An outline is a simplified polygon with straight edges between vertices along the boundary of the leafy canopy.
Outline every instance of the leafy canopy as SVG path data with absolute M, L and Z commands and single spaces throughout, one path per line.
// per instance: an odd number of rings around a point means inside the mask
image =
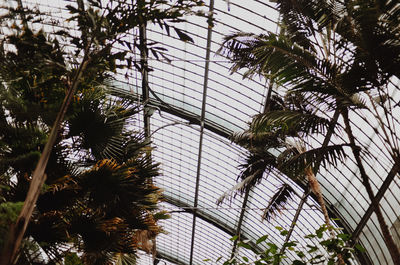
M 156 210 L 162 193 L 153 183 L 153 178 L 158 176 L 158 164 L 154 163 L 148 155 L 151 149 L 141 133 L 136 131 L 134 125 L 141 108 L 125 94 L 112 88 L 113 76 L 123 68 L 142 67 L 130 57 L 140 49 L 147 49 L 157 58 L 163 57 L 165 52 L 156 42 L 146 46 L 131 35 L 147 23 L 157 24 L 169 34 L 173 31 L 182 41 L 193 41 L 190 37 L 174 25 L 184 20 L 183 15 L 196 13 L 191 9 L 203 5 L 202 1 L 192 0 L 171 2 L 159 0 L 149 1 L 105 1 L 90 0 L 86 6 L 81 0 L 66 6 L 72 16 L 66 21 L 51 21 L 56 24 L 73 23 L 77 30 L 65 29 L 50 33 L 37 29 L 37 23 L 45 23 L 47 18 L 36 10 L 29 10 L 20 5 L 16 8 L 10 7 L 0 19 L 3 27 L 8 27 L 8 34 L 0 41 L 0 208 L 8 218 L 1 225 L 2 238 L 6 237 L 7 227 L 14 219 L 30 185 L 32 173 L 47 141 L 48 136 L 67 91 L 76 85 L 72 100 L 59 131 L 45 171 L 46 178 L 19 252 L 17 264 L 59 264 L 63 259 L 66 263 L 105 264 L 116 262 L 135 264 L 136 251 L 140 249 L 150 253 L 154 252 L 154 237 L 164 230 L 156 222 L 167 217 L 166 213 Z

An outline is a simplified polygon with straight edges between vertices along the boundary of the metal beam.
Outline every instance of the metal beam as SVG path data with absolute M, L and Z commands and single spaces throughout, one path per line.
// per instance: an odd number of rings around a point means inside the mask
M 154 107 L 159 109 L 167 113 L 171 114 L 188 121 L 191 124 L 200 126 L 200 117 L 193 113 L 184 109 L 171 105 L 167 105 L 160 101 L 156 99 L 148 98 L 146 106 L 150 107 Z M 207 119 L 204 119 L 204 128 L 216 134 L 225 138 L 227 138 L 234 132 L 217 123 Z M 120 84 L 113 86 L 113 90 L 119 93 L 123 93 L 125 98 L 130 98 L 135 101 L 139 100 L 143 102 L 144 98 L 142 95 L 129 93 L 129 90 L 125 90 L 124 88 L 120 88 Z
M 197 217 L 210 224 L 230 235 L 235 235 L 236 231 L 234 227 L 230 227 L 220 220 L 200 210 L 196 210 L 196 213 Z M 170 196 L 164 195 L 163 197 L 167 203 L 169 203 L 177 207 L 182 209 L 182 211 L 187 213 L 194 214 L 195 210 L 192 206 L 186 203 L 176 199 Z M 244 236 L 245 235 L 240 235 L 244 240 L 249 239 Z
M 377 203 L 376 204 L 374 193 L 371 186 L 370 179 L 363 164 L 361 157 L 361 149 L 357 147 L 355 137 L 353 133 L 349 117 L 349 111 L 346 107 L 341 110 L 341 112 L 345 126 L 345 130 L 347 135 L 349 139 L 351 149 L 361 176 L 362 183 L 367 192 L 368 196 L 371 201 L 371 205 L 378 219 L 378 223 L 380 227 L 385 244 L 392 260 L 396 264 L 400 264 L 400 251 L 396 245 L 390 232 L 382 213 L 381 209 Z M 395 158 L 395 166 L 391 169 L 390 174 L 396 166 L 398 158 Z M 397 170 L 392 174 L 396 174 Z M 391 183 L 389 181 L 388 185 Z M 383 193 L 387 190 L 385 189 Z
M 204 125 L 206 104 L 208 83 L 209 66 L 209 62 L 211 49 L 212 25 L 212 21 L 214 8 L 214 0 L 210 0 L 209 12 L 208 23 L 207 44 L 206 49 L 206 58 L 204 75 L 203 92 L 202 105 L 200 121 L 200 135 L 199 142 L 198 157 L 196 177 L 196 182 L 194 198 L 194 208 L 192 226 L 191 244 L 190 253 L 190 257 L 189 264 L 192 265 L 193 263 L 194 245 L 196 225 L 196 220 L 198 200 L 199 188 L 200 178 L 201 164 L 202 152 L 204 129 Z
M 307 186 L 304 190 L 304 192 L 293 219 L 289 230 L 287 234 L 280 252 L 282 255 L 285 249 L 285 244 L 289 242 L 297 221 L 299 217 L 304 204 L 307 200 L 307 199 L 310 194 L 311 191 Z M 329 143 L 332 136 L 338 120 L 339 114 L 340 116 L 340 111 L 337 109 L 334 114 L 330 123 L 328 131 L 325 137 L 323 142 L 322 147 L 326 147 Z M 314 168 L 313 169 L 313 173 L 316 175 L 319 170 L 319 168 L 321 163 L 321 159 L 318 159 Z
M 154 100 L 150 99 L 148 104 L 152 106 L 158 107 L 161 111 L 164 111 L 170 114 L 172 114 L 180 118 L 187 120 L 191 124 L 197 125 L 201 125 L 200 119 L 198 115 L 194 114 L 183 109 L 171 106 L 166 106 L 156 100 Z M 230 137 L 233 132 L 225 127 L 220 125 L 217 123 L 210 120 L 204 119 L 203 121 L 204 125 L 204 129 L 206 129 L 223 137 L 226 138 Z
M 163 259 L 168 261 L 177 265 L 187 265 L 187 264 L 183 262 L 176 257 L 173 257 L 173 256 L 166 253 L 164 253 L 157 251 L 156 255 L 156 259 L 154 260 L 153 265 L 164 265 L 166 264 L 161 263 L 160 259 Z
M 326 202 L 326 206 L 330 219 L 335 218 L 336 218 L 335 222 L 339 227 L 343 228 L 343 233 L 351 235 L 354 232 L 349 224 L 342 216 L 337 210 L 335 206 Z M 366 265 L 371 265 L 373 264 L 369 256 L 364 252 L 357 251 L 356 254 L 356 258 L 359 260 L 359 264 Z M 305 190 L 307 189 L 307 185 L 305 183 L 301 182 L 297 182 L 297 183 L 301 188 Z M 312 192 L 311 192 L 308 197 L 310 197 L 315 201 L 317 201 L 316 195 Z
M 174 108 L 171 106 L 166 106 L 155 100 L 150 99 L 149 104 L 157 107 L 161 110 L 186 120 L 190 122 L 191 124 L 200 125 L 199 118 L 194 114 L 179 108 Z M 204 128 L 209 130 L 223 137 L 228 138 L 232 132 L 220 125 L 211 121 L 204 120 Z M 334 206 L 327 203 L 328 213 L 334 218 L 340 218 L 340 221 L 335 221 L 339 226 L 344 228 L 344 232 L 349 234 L 353 234 L 350 225 L 341 218 L 341 214 L 336 210 Z M 366 253 L 357 252 L 357 258 L 360 262 L 360 264 L 367 265 L 371 265 L 372 263 L 370 259 Z M 303 183 L 298 183 L 304 190 L 308 187 Z M 210 223 L 214 223 L 208 220 L 206 216 L 202 215 L 201 218 Z M 310 196 L 315 200 L 316 200 L 315 196 L 311 192 Z M 133 97 L 137 97 L 135 95 L 131 95 Z M 216 226 L 220 229 L 222 227 Z M 334 114 L 335 117 L 338 114 Z M 332 123 L 333 121 L 336 119 L 332 119 Z
M 242 240 L 239 235 L 240 235 L 243 220 L 248 200 L 248 198 L 251 188 L 247 187 L 245 191 L 245 195 L 243 200 L 241 212 L 238 221 L 237 229 L 236 234 L 239 237 L 234 241 L 231 254 L 231 260 L 234 256 L 236 251 L 238 240 Z M 269 82 L 267 96 L 266 94 L 263 112 L 264 113 L 268 112 L 270 109 L 270 104 L 272 95 L 273 85 L 273 80 L 270 80 Z
M 149 98 L 147 102 L 148 105 L 156 107 L 163 111 L 189 121 L 190 124 L 199 125 L 201 124 L 199 116 L 181 108 L 170 105 L 167 106 L 158 100 Z M 232 133 L 229 129 L 216 123 L 206 119 L 204 119 L 203 122 L 204 128 L 223 137 L 228 138 Z M 337 211 L 333 205 L 327 204 L 328 211 L 330 215 L 335 218 L 340 218 L 341 221 L 335 221 L 338 225 L 344 228 L 344 232 L 349 234 L 353 234 L 350 225 L 341 218 L 341 214 Z M 357 252 L 357 258 L 360 262 L 362 264 L 368 265 L 372 264 L 371 260 L 366 253 Z M 213 222 L 216 220 L 209 220 L 207 216 L 202 214 L 197 216 L 212 224 L 226 232 L 233 235 L 232 232 L 229 232 L 217 222 Z M 142 95 L 129 94 L 127 95 L 136 100 L 139 99 L 143 99 Z M 302 188 L 306 189 L 306 185 L 303 183 L 298 183 Z M 316 200 L 315 196 L 311 192 L 311 197 Z M 120 92 L 126 92 L 125 90 L 121 89 Z M 372 209 L 368 209 L 367 211 L 373 211 L 373 206 Z M 335 119 L 334 117 L 331 122 L 332 124 Z M 328 132 L 333 130 L 329 128 Z M 170 203 L 179 206 L 173 202 Z M 119 90 L 119 87 L 114 89 Z M 338 115 L 335 112 L 334 116 Z M 364 217 L 368 220 L 369 217 Z M 385 182 L 390 180 L 386 179 Z M 329 125 L 333 127 L 333 124 Z
M 161 110 L 166 112 L 177 116 L 188 121 L 192 124 L 200 125 L 199 118 L 194 114 L 179 108 L 172 108 L 172 106 L 166 106 L 155 100 L 150 99 L 149 104 L 157 107 Z M 226 138 L 231 135 L 232 132 L 220 125 L 211 121 L 204 120 L 204 128 L 209 130 L 221 136 Z M 349 234 L 353 234 L 350 225 L 343 220 L 340 213 L 336 210 L 334 206 L 327 203 L 328 212 L 332 217 L 336 218 L 340 218 L 341 221 L 335 221 L 339 226 L 344 228 L 344 232 Z M 361 264 L 366 265 L 371 265 L 372 263 L 370 259 L 366 253 L 357 252 L 357 258 Z M 337 118 L 337 113 L 335 113 L 330 126 L 334 126 L 334 122 Z M 207 216 L 202 215 L 201 218 L 206 221 L 214 224 L 214 222 L 207 219 Z M 303 183 L 298 183 L 302 188 L 306 189 L 308 187 Z M 311 192 L 311 197 L 316 200 L 315 196 Z M 328 131 L 332 131 L 330 127 Z M 216 227 L 221 228 L 220 225 Z
M 142 81 L 141 85 L 142 87 L 142 96 L 143 102 L 147 102 L 149 98 L 148 79 L 148 55 L 147 42 L 146 23 L 139 26 L 139 37 L 140 45 L 139 43 L 140 53 L 140 60 Z M 145 141 L 148 142 L 151 140 L 149 138 L 150 134 L 150 116 L 148 113 L 148 109 L 146 105 L 144 107 L 143 119 L 144 125 L 144 131 Z
M 290 239 L 296 225 L 298 219 L 305 203 L 310 193 L 310 190 L 305 190 L 301 198 L 300 202 L 293 218 L 292 222 L 285 239 L 282 245 L 280 252 L 281 256 L 283 254 L 286 248 L 286 243 L 288 243 Z
M 340 115 L 340 110 L 336 109 L 334 114 L 330 122 L 330 124 L 322 146 L 327 146 L 329 143 L 332 136 Z M 366 265 L 371 265 L 372 263 L 370 259 L 366 254 L 367 253 L 362 253 L 358 251 L 356 255 L 361 264 Z M 333 206 L 326 203 L 327 208 L 329 216 L 337 217 L 341 216 L 339 212 Z M 341 218 L 340 221 L 335 221 L 339 226 L 344 228 L 345 233 L 352 234 L 352 230 L 350 226 L 345 222 Z M 318 173 L 320 165 L 322 161 L 318 160 L 313 171 L 315 175 Z M 311 192 L 305 197 L 303 203 L 309 195 L 316 201 L 316 196 Z M 303 184 L 301 185 L 306 191 L 307 186 Z M 286 237 L 285 243 L 289 241 L 290 237 Z M 293 220 L 294 223 L 298 217 Z
M 395 176 L 399 173 L 400 173 L 400 167 L 399 167 L 397 162 L 395 162 L 395 163 L 388 174 L 388 175 L 384 181 L 378 192 L 373 199 L 367 210 L 361 219 L 353 233 L 351 238 L 353 246 L 354 246 L 360 235 L 363 229 L 367 223 L 370 218 L 372 214 L 379 205 L 380 201 L 383 197 L 385 193 L 394 179 Z
M 220 220 L 200 210 L 196 210 L 196 216 L 202 220 L 208 223 L 226 233 L 232 236 L 237 235 L 242 240 L 248 240 L 249 238 L 244 235 L 240 232 L 238 233 L 236 229 L 234 227 L 230 227 Z M 194 214 L 195 210 L 192 206 L 187 203 L 184 202 L 172 197 L 173 196 L 164 195 L 164 198 L 166 202 L 171 204 L 183 210 L 181 211 L 189 214 Z M 250 245 L 252 249 L 259 253 L 262 253 L 263 249 L 261 248 L 253 242 L 249 242 L 248 244 Z
M 285 249 L 285 244 L 289 242 L 297 221 L 299 217 L 304 204 L 307 200 L 307 199 L 311 192 L 311 191 L 307 185 L 304 191 L 304 192 L 293 219 L 289 230 L 284 241 L 283 246 L 280 252 L 282 255 Z M 335 128 L 340 114 L 340 111 L 337 109 L 334 114 L 330 122 L 328 130 L 326 135 L 322 144 L 322 147 L 326 147 L 329 143 L 333 134 Z M 313 168 L 313 172 L 315 175 L 318 173 L 321 163 L 321 158 L 319 158 L 316 163 L 315 167 Z

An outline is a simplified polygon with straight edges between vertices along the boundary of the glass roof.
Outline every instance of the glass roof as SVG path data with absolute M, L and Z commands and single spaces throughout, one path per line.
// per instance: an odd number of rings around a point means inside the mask
M 167 264 L 206 264 L 205 259 L 217 260 L 220 256 L 229 258 L 234 248 L 231 237 L 239 232 L 243 239 L 256 239 L 268 233 L 277 245 L 284 243 L 274 226 L 278 225 L 288 229 L 304 191 L 302 183 L 295 183 L 277 172 L 266 177 L 261 184 L 250 191 L 245 204 L 244 198 L 239 196 L 218 206 L 216 202 L 219 197 L 235 185 L 239 172 L 238 167 L 246 150 L 232 143 L 227 137 L 234 132 L 244 131 L 252 116 L 263 110 L 268 87 L 266 81 L 261 79 L 243 79 L 240 73 L 229 74 L 230 63 L 217 53 L 224 36 L 238 30 L 255 33 L 277 30 L 279 16 L 272 2 L 260 0 L 210 0 L 213 6 L 214 24 L 211 28 L 205 18 L 187 17 L 187 22 L 176 26 L 193 37 L 194 43 L 179 41 L 175 35 L 168 36 L 156 26 L 149 25 L 147 32 L 149 41 L 159 41 L 166 49 L 171 62 L 157 60 L 150 56 L 148 62 L 153 71 L 149 73 L 150 103 L 155 111 L 149 120 L 152 144 L 156 147 L 152 155 L 155 161 L 161 162 L 162 176 L 156 179 L 156 184 L 164 190 L 165 202 L 160 206 L 170 211 L 172 218 L 162 222 L 166 233 L 157 237 L 157 257 Z M 321 183 L 331 216 L 340 219 L 337 225 L 342 226 L 349 234 L 355 230 L 370 203 L 355 162 L 349 151 L 346 163 L 335 167 L 322 167 L 317 176 Z M 392 160 L 383 146 L 382 139 L 375 135 L 379 128 L 371 123 L 372 117 L 366 112 L 351 112 L 354 134 L 363 136 L 358 144 L 371 150 L 372 156 L 365 156 L 363 162 L 371 178 L 374 194 L 378 191 L 393 165 Z M 366 250 L 365 255 L 358 257 L 359 264 L 393 264 L 383 238 L 374 213 L 361 232 L 360 242 Z M 261 221 L 262 212 L 280 183 L 290 183 L 295 189 L 296 197 L 282 214 L 270 223 Z M 292 237 L 300 242 L 303 235 L 313 232 L 324 220 L 318 204 L 310 197 L 301 213 Z M 399 217 L 400 197 L 400 180 L 396 176 L 381 202 L 384 217 L 391 228 Z M 128 80 L 121 75 L 114 85 L 131 92 L 138 102 L 142 102 L 141 74 L 132 68 Z M 64 6 L 71 1 L 50 1 L 30 0 L 23 3 L 32 6 L 37 5 L 56 19 L 69 16 Z M 389 88 L 392 92 L 392 105 L 400 101 L 400 95 L 393 85 Z M 309 140 L 310 146 L 321 146 L 323 139 L 317 138 Z M 331 143 L 343 143 L 348 141 L 343 132 L 342 137 L 333 138 Z M 151 264 L 151 258 L 142 257 L 140 264 Z M 399 230 L 391 230 L 395 237 L 400 239 Z M 393 126 L 399 130 L 399 122 L 394 118 Z M 400 117 L 398 107 L 392 117 Z M 141 115 L 137 126 L 144 126 Z M 140 54 L 133 54 L 134 58 L 140 58 Z M 328 117 L 332 117 L 333 113 L 324 113 Z M 206 10 L 211 5 L 207 0 Z

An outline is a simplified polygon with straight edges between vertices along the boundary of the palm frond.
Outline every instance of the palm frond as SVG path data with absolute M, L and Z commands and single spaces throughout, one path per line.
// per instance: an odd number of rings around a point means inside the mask
M 311 52 L 283 35 L 278 35 L 271 33 L 261 35 L 247 34 L 239 32 L 226 37 L 221 49 L 232 62 L 233 64 L 231 71 L 235 72 L 241 69 L 247 69 L 243 76 L 244 78 L 258 75 L 273 79 L 276 84 L 289 87 L 290 90 L 304 92 L 311 92 L 334 96 L 342 95 L 345 93 L 334 80 L 340 72 L 339 66 L 323 58 L 319 58 L 318 54 Z
M 133 236 L 133 239 L 137 246 L 137 248 L 149 254 L 155 254 L 155 245 L 154 234 L 152 233 L 148 230 L 137 230 Z
M 158 174 L 158 165 L 153 163 L 145 158 L 139 159 L 134 159 L 123 164 L 116 163 L 118 161 L 107 159 L 101 160 L 89 170 L 81 174 L 77 180 L 82 192 L 87 193 L 89 206 L 95 208 L 101 208 L 106 211 L 110 211 L 121 214 L 118 210 L 118 205 L 124 204 L 129 205 L 133 204 L 144 207 L 155 207 L 156 203 L 148 196 L 158 190 L 158 188 L 149 184 L 149 181 Z
M 344 45 L 350 43 L 353 48 L 347 53 L 352 56 L 354 62 L 349 71 L 347 81 L 352 82 L 351 78 L 357 80 L 361 77 L 366 85 L 375 87 L 385 85 L 393 75 L 399 77 L 400 56 L 399 26 L 399 21 L 398 16 L 400 12 L 396 2 L 394 1 L 385 1 L 371 2 L 366 1 L 362 2 L 348 3 L 345 5 L 346 12 L 337 23 L 337 32 L 342 38 L 340 43 Z
M 346 144 L 342 144 L 340 145 L 334 145 L 312 149 L 304 152 L 298 152 L 291 149 L 287 149 L 291 152 L 289 156 L 288 153 L 282 153 L 278 159 L 279 163 L 278 168 L 283 172 L 289 176 L 296 178 L 300 175 L 304 175 L 306 168 L 310 166 L 316 169 L 316 165 L 321 163 L 325 166 L 328 164 L 335 166 L 340 162 L 344 162 L 344 161 L 347 156 L 343 148 L 350 145 Z
M 286 27 L 289 35 L 294 35 L 298 39 L 303 40 L 302 42 L 295 41 L 302 44 L 302 45 L 311 44 L 310 38 L 314 32 L 328 26 L 328 24 L 334 24 L 339 17 L 339 15 L 343 10 L 343 5 L 334 1 L 306 0 L 298 0 L 294 1 L 286 0 L 278 0 L 278 9 L 282 15 L 283 26 Z M 301 39 L 300 36 L 304 36 Z M 308 39 L 308 42 L 304 39 Z
M 241 172 L 238 176 L 238 180 L 241 181 L 227 191 L 217 200 L 217 204 L 221 204 L 224 200 L 228 198 L 232 199 L 234 197 L 238 194 L 243 194 L 247 188 L 249 189 L 260 183 L 263 178 L 264 174 L 267 174 L 276 167 L 276 157 L 268 151 L 257 150 L 259 152 L 252 153 L 248 153 L 245 162 L 239 166 Z
M 116 258 L 115 265 L 136 265 L 137 263 L 137 256 L 133 254 L 116 253 Z
M 329 127 L 330 121 L 327 119 L 311 113 L 303 113 L 299 111 L 287 110 L 282 110 L 278 111 L 273 111 L 266 113 L 256 115 L 253 119 L 249 130 L 255 134 L 266 132 L 278 132 L 283 135 L 290 136 L 296 136 L 300 133 L 308 134 L 315 133 L 319 133 L 324 134 Z
M 10 119 L 0 123 L 0 129 L 2 149 L 2 156 L 0 162 L 0 172 L 4 172 L 11 167 L 20 169 L 18 171 L 25 173 L 33 171 L 40 155 L 38 148 L 44 145 L 47 137 L 45 131 L 37 127 L 30 124 L 19 123 Z
M 249 183 L 254 182 L 255 175 L 251 175 L 239 182 L 231 188 L 223 193 L 217 200 L 216 203 L 218 205 L 222 204 L 225 200 L 229 199 L 231 201 L 236 195 L 241 194 L 246 190 L 246 187 L 250 187 L 249 184 Z
M 283 210 L 284 210 L 289 201 L 293 200 L 293 196 L 294 192 L 293 188 L 288 184 L 284 183 L 285 184 L 282 184 L 271 198 L 267 206 L 264 211 L 262 216 L 262 220 L 267 220 L 268 222 Z
M 113 264 L 115 260 L 114 253 L 109 252 L 105 251 L 97 251 L 93 250 L 92 252 L 85 252 L 81 258 L 81 259 L 83 262 L 83 264 L 95 264 L 104 265 Z
M 128 138 L 125 133 L 127 121 L 139 111 L 135 106 L 125 106 L 123 101 L 104 103 L 106 99 L 98 100 L 94 100 L 89 96 L 75 106 L 76 111 L 68 120 L 68 133 L 66 137 L 74 137 L 74 144 L 85 150 L 90 150 L 92 156 L 96 159 L 107 159 L 112 158 L 120 160 L 124 155 L 123 147 Z
M 19 251 L 19 257 L 17 263 L 16 261 L 16 265 L 35 265 L 46 264 L 45 257 L 44 259 L 43 251 L 37 242 L 33 241 L 30 239 L 25 239 Z
M 61 263 L 65 258 L 65 254 L 69 252 L 71 250 L 72 246 L 73 245 L 63 242 L 62 243 L 50 244 L 42 244 L 41 247 L 42 252 L 46 253 L 47 258 L 45 259 L 49 261 L 45 263 L 51 265 Z
M 249 130 L 242 132 L 237 132 L 231 135 L 230 138 L 232 141 L 241 146 L 250 150 L 254 149 L 267 148 L 277 148 L 282 146 L 282 139 L 280 139 L 279 134 L 275 132 L 269 132 L 265 131 L 256 133 Z
M 257 64 L 253 63 L 255 58 L 253 51 L 252 52 L 253 47 L 257 45 L 256 41 L 258 36 L 254 34 L 241 32 L 238 32 L 225 37 L 222 45 L 218 52 L 219 53 L 226 56 L 231 59 L 234 64 L 230 69 L 232 73 L 236 72 L 240 69 L 245 68 L 253 68 L 253 75 L 256 70 L 254 66 Z
M 260 150 L 253 153 L 249 153 L 246 158 L 244 163 L 239 166 L 241 172 L 238 177 L 238 179 L 244 180 L 251 177 L 251 181 L 248 182 L 248 185 L 253 186 L 257 183 L 261 181 L 264 173 L 267 172 L 267 173 L 273 169 L 277 166 L 276 161 L 276 157 L 270 152 L 266 150 Z

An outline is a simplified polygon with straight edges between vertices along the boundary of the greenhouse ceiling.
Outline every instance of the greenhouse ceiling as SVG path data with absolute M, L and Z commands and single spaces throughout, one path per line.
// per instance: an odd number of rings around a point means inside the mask
M 324 222 L 324 216 L 314 194 L 310 194 L 304 181 L 294 181 L 278 170 L 273 170 L 264 176 L 259 184 L 239 195 L 218 204 L 219 198 L 235 186 L 247 150 L 230 139 L 231 135 L 247 130 L 253 116 L 265 111 L 270 89 L 276 95 L 282 95 L 288 89 L 255 74 L 250 78 L 243 78 L 244 69 L 232 73 L 232 62 L 220 50 L 225 36 L 240 31 L 255 34 L 280 33 L 278 24 L 281 20 L 275 1 L 257 0 L 208 0 L 205 6 L 199 8 L 204 15 L 187 15 L 184 22 L 175 24 L 179 31 L 168 33 L 156 24 L 148 24 L 144 32 L 134 32 L 129 38 L 133 40 L 143 33 L 148 44 L 154 42 L 165 51 L 166 58 L 157 57 L 150 53 L 146 61 L 151 71 L 132 69 L 119 71 L 114 82 L 115 89 L 127 92 L 140 105 L 145 103 L 136 123 L 138 130 L 143 129 L 155 148 L 152 152 L 152 159 L 161 164 L 161 176 L 155 179 L 155 184 L 163 190 L 165 200 L 160 207 L 170 212 L 171 218 L 161 222 L 165 232 L 156 238 L 156 260 L 163 264 L 213 264 L 204 260 L 216 261 L 222 255 L 224 261 L 234 256 L 252 256 L 249 250 L 237 247 L 237 241 L 231 241 L 232 236 L 239 235 L 241 239 L 254 241 L 266 234 L 278 246 L 282 245 L 285 239 L 275 227 L 290 228 L 300 203 L 302 208 L 293 231 L 291 240 L 303 241 L 305 235 L 312 233 Z M 366 252 L 356 252 L 355 264 L 394 264 L 386 244 L 372 203 L 365 188 L 357 160 L 349 147 L 345 147 L 345 161 L 334 166 L 322 164 L 316 176 L 321 186 L 330 217 L 334 219 L 335 226 L 340 227 L 348 234 L 357 234 L 357 242 L 363 246 Z M 393 128 L 391 140 L 398 145 L 400 97 L 397 78 L 392 77 L 385 89 L 389 104 L 393 105 L 388 121 L 377 120 L 372 109 L 352 109 L 349 113 L 353 134 L 357 136 L 355 144 L 361 147 L 361 159 L 370 181 L 373 194 L 378 200 L 383 217 L 396 244 L 400 249 L 400 182 L 397 165 L 387 148 L 381 127 Z M 73 25 L 66 20 L 71 15 L 65 5 L 75 5 L 74 0 L 22 0 L 24 7 L 36 7 L 47 17 L 35 26 L 51 33 L 64 28 L 73 31 Z M 293 187 L 293 200 L 277 215 L 269 221 L 262 219 L 263 212 L 278 188 L 285 183 Z M 349 144 L 344 118 L 338 117 L 338 133 L 329 140 L 331 144 Z M 312 135 L 307 138 L 306 148 L 321 147 L 325 139 L 324 135 Z M 319 109 L 319 114 L 329 121 L 336 115 L 332 109 Z M 154 260 L 144 255 L 138 264 L 151 264 Z M 143 57 L 139 50 L 130 56 L 139 62 Z M 189 35 L 192 40 L 182 41 L 179 35 L 183 33 Z M 375 113 L 383 115 L 384 109 L 378 109 Z

